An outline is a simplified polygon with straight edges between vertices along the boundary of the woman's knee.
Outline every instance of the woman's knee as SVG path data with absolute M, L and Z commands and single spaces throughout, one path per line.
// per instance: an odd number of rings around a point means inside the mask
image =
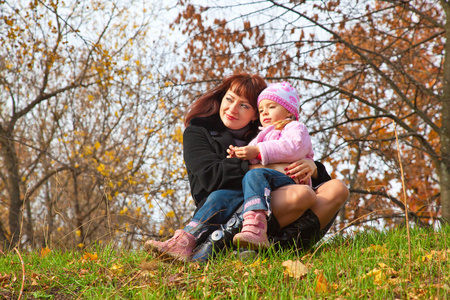
M 310 208 L 314 204 L 316 199 L 316 195 L 312 188 L 306 185 L 301 185 L 295 184 L 297 185 L 289 185 L 288 188 L 287 198 L 286 201 L 292 210 L 302 211 Z
M 348 199 L 349 195 L 349 190 L 347 186 L 343 183 L 343 181 L 336 179 L 333 180 L 333 189 L 334 189 L 337 196 L 342 203 L 342 204 Z
M 329 201 L 333 202 L 339 207 L 343 205 L 349 196 L 349 190 L 347 186 L 341 180 L 337 179 L 332 179 L 319 187 L 317 191 L 317 195 L 326 199 Z

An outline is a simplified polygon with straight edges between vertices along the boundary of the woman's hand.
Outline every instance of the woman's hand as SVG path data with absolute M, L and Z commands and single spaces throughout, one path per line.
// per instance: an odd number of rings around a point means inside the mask
M 235 149 L 236 147 L 232 145 L 230 145 L 228 150 L 227 148 L 228 157 L 227 155 L 227 158 L 234 158 L 236 157 L 235 153 Z
M 317 167 L 313 160 L 309 159 L 302 159 L 290 164 L 284 169 L 286 175 L 291 177 L 296 183 L 305 184 L 309 181 L 310 178 L 317 178 L 318 174 L 317 171 Z

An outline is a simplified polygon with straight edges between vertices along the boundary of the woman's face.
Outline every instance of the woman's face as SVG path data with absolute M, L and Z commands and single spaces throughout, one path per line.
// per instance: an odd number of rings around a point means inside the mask
M 223 98 L 221 104 L 219 113 L 222 121 L 226 127 L 232 130 L 237 130 L 242 128 L 248 125 L 252 121 L 256 120 L 257 118 L 256 110 L 251 106 L 249 101 L 245 98 L 239 96 L 229 89 Z

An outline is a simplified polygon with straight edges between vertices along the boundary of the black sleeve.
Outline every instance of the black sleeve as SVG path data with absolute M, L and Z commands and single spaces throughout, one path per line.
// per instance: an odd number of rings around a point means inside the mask
M 312 178 L 312 187 L 314 188 L 327 181 L 331 180 L 331 176 L 328 173 L 324 165 L 321 163 L 317 161 L 315 161 L 315 163 L 317 167 L 318 176 L 316 179 Z
M 249 162 L 236 158 L 226 158 L 226 150 L 219 144 L 213 146 L 211 138 L 208 131 L 202 127 L 190 125 L 185 130 L 183 136 L 184 157 L 185 165 L 190 173 L 190 180 L 196 180 L 195 184 L 199 184 L 208 192 L 212 192 L 219 189 L 241 189 L 243 176 L 249 169 Z

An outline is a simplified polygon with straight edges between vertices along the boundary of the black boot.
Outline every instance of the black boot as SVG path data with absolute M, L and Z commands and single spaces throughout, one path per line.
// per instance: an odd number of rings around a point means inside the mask
M 240 208 L 229 220 L 226 224 L 220 225 L 218 229 L 211 233 L 211 234 L 204 243 L 200 244 L 194 249 L 192 259 L 194 261 L 201 262 L 205 262 L 211 258 L 214 254 L 216 252 L 223 250 L 225 247 L 232 246 L 232 242 L 234 235 L 238 233 L 242 228 L 242 224 L 243 220 L 240 213 L 241 209 Z
M 309 208 L 302 216 L 291 224 L 283 228 L 277 230 L 271 234 L 269 238 L 272 244 L 281 248 L 296 246 L 297 248 L 305 250 L 309 248 L 322 238 L 326 231 L 324 232 L 320 230 L 320 222 L 318 218 Z

